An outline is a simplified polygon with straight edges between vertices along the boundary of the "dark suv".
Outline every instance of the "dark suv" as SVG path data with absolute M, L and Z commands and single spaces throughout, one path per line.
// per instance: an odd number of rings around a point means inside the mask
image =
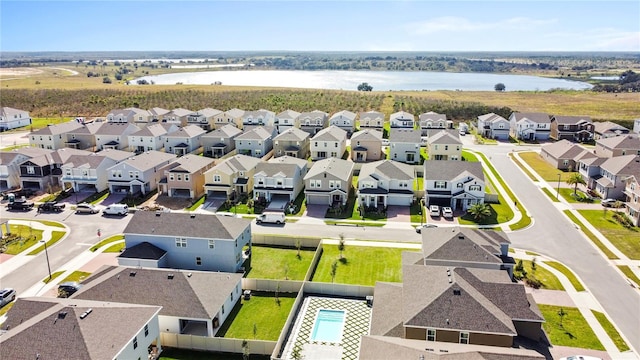
M 63 282 L 65 283 L 61 283 L 58 287 L 58 297 L 61 298 L 67 298 L 69 297 L 79 290 L 82 286 L 82 285 L 77 282 Z

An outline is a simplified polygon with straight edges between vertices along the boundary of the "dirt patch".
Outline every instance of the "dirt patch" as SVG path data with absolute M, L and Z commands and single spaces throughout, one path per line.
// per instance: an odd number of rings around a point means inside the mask
M 14 77 L 25 77 L 34 75 L 42 73 L 43 71 L 38 69 L 28 68 L 0 68 L 0 77 L 5 77 L 9 76 Z
M 144 203 L 139 206 L 142 208 L 147 207 L 151 209 L 166 208 L 173 210 L 182 210 L 192 205 L 191 199 L 183 198 L 169 197 L 165 195 L 160 195 L 156 194 Z

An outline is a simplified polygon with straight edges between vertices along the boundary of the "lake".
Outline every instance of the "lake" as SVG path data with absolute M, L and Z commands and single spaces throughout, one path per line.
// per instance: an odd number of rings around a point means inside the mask
M 208 85 L 220 82 L 224 85 L 241 86 L 308 88 L 356 90 L 359 83 L 366 82 L 373 86 L 373 91 L 431 90 L 494 91 L 495 84 L 502 83 L 506 85 L 506 91 L 544 91 L 557 88 L 583 90 L 592 88 L 591 84 L 583 82 L 523 75 L 471 73 L 382 71 L 343 71 L 265 70 L 224 70 L 222 71 L 188 72 L 166 74 L 142 77 L 131 82 L 135 84 L 137 80 L 142 79 L 161 85 L 185 84 Z

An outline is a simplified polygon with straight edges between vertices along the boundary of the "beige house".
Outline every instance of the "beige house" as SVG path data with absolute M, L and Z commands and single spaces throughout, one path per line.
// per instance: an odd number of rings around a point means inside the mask
M 424 113 L 419 115 L 419 127 L 423 136 L 427 135 L 427 131 L 430 129 L 453 129 L 453 123 L 451 120 L 447 120 L 446 114 L 442 114 L 431 111 Z
M 243 131 L 230 124 L 227 124 L 203 135 L 200 140 L 204 155 L 216 158 L 222 157 L 235 149 L 235 138 L 241 134 Z
M 190 124 L 196 125 L 200 127 L 205 131 L 209 131 L 215 128 L 215 117 L 223 112 L 217 109 L 209 108 L 205 108 L 203 109 L 192 113 L 187 116 L 187 124 L 192 125 Z
M 335 126 L 331 126 L 321 130 L 311 139 L 310 145 L 311 157 L 313 161 L 332 157 L 335 158 L 341 158 L 346 149 L 347 132 Z
M 275 137 L 273 146 L 274 152 L 273 157 L 288 156 L 305 159 L 309 156 L 310 142 L 310 134 L 297 128 L 290 127 L 287 130 L 281 131 L 281 133 Z
M 147 110 L 136 108 L 127 108 L 123 109 L 115 109 L 109 112 L 106 117 L 107 122 L 116 123 L 129 123 L 139 125 L 140 123 L 144 127 L 149 122 L 150 114 Z
M 166 194 L 170 197 L 184 197 L 196 199 L 204 195 L 204 186 L 205 180 L 204 173 L 215 165 L 215 160 L 206 157 L 189 154 L 177 159 L 164 170 L 165 178 L 160 181 L 158 185 L 158 192 L 161 194 Z
M 455 131 L 441 130 L 429 136 L 427 142 L 427 147 L 429 160 L 462 160 L 462 143 L 458 135 Z
M 140 131 L 139 127 L 131 123 L 113 123 L 107 122 L 102 124 L 95 134 L 96 148 L 96 152 L 104 149 L 129 150 L 129 135 L 134 133 Z
M 187 126 L 187 123 L 189 115 L 193 114 L 193 111 L 187 109 L 181 108 L 176 108 L 167 113 L 162 116 L 162 122 L 170 124 L 175 124 L 181 127 Z
M 636 134 L 626 134 L 628 135 L 612 136 L 614 137 L 603 138 L 596 140 L 596 146 L 594 152 L 597 156 L 609 158 L 612 157 L 628 155 L 640 155 L 640 135 Z
M 94 122 L 92 123 L 84 124 L 80 127 L 67 132 L 66 133 L 66 147 L 83 150 L 94 151 L 96 150 L 96 138 L 95 133 L 99 130 L 103 123 L 99 122 Z
M 32 147 L 36 147 L 44 149 L 57 150 L 67 147 L 66 143 L 67 139 L 66 135 L 68 132 L 76 130 L 83 127 L 84 125 L 76 121 L 70 121 L 64 123 L 47 126 L 41 129 L 34 131 L 29 134 L 29 145 Z
M 329 126 L 336 126 L 346 131 L 349 137 L 355 130 L 356 126 L 356 114 L 350 111 L 346 110 L 342 110 L 332 115 L 329 119 Z
M 301 113 L 288 109 L 276 115 L 276 122 L 279 134 L 291 128 L 300 128 L 300 124 L 299 119 Z
M 350 157 L 353 162 L 366 162 L 381 160 L 385 155 L 382 149 L 382 139 L 383 135 L 382 132 L 374 129 L 366 129 L 355 132 L 352 136 L 350 141 L 351 143 L 351 148 Z
M 328 113 L 318 110 L 313 110 L 315 111 L 301 113 L 299 117 L 300 128 L 304 131 L 314 135 L 320 131 L 328 126 Z
M 631 220 L 635 227 L 640 226 L 640 175 L 632 175 L 627 178 L 625 184 L 625 189 L 623 192 L 626 197 L 626 204 L 625 211 L 627 215 Z
M 329 205 L 346 205 L 348 197 L 352 187 L 353 162 L 333 157 L 318 161 L 313 165 L 304 178 L 306 203 L 308 204 Z
M 370 111 L 366 112 L 359 112 L 359 124 L 360 128 L 371 128 L 382 129 L 384 125 L 385 117 L 383 113 L 376 111 Z
M 219 163 L 205 172 L 205 183 L 204 188 L 208 197 L 213 198 L 220 198 L 227 199 L 231 197 L 238 196 L 251 193 L 253 191 L 254 175 L 257 164 L 261 162 L 259 158 L 243 155 L 235 155 Z
M 214 124 L 216 129 L 229 124 L 233 125 L 238 128 L 242 128 L 242 118 L 245 112 L 244 110 L 234 108 L 227 111 L 223 112 L 219 114 L 214 117 Z

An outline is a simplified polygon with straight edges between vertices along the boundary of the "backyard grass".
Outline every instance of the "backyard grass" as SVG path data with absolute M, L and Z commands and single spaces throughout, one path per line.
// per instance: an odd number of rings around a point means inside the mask
M 61 283 L 64 282 L 80 282 L 82 281 L 90 275 L 92 274 L 88 272 L 79 271 L 75 271 L 61 281 Z
M 52 231 L 51 239 L 45 243 L 48 248 L 57 242 L 67 233 L 63 231 Z M 41 252 L 45 249 L 44 244 L 43 244 L 27 254 L 28 255 L 36 255 Z
M 523 266 L 529 276 L 534 275 L 536 279 L 542 283 L 542 288 L 548 290 L 560 290 L 564 291 L 565 289 L 560 282 L 556 276 L 548 270 L 542 267 L 537 264 L 535 273 L 532 270 L 532 261 L 527 260 L 523 260 Z M 518 259 L 515 261 L 519 261 Z
M 573 347 L 598 350 L 605 350 L 595 334 L 577 308 L 548 305 L 538 305 L 546 321 L 543 325 L 545 331 L 552 345 Z M 559 313 L 561 309 L 565 315 L 561 317 Z
M 616 255 L 603 244 L 595 235 L 572 214 L 570 210 L 564 210 L 563 212 L 577 225 L 578 225 L 583 232 L 608 258 L 613 260 L 620 259 Z
M 401 282 L 401 253 L 407 249 L 396 248 L 345 246 L 343 253 L 343 260 L 340 260 L 340 255 L 337 245 L 323 245 L 323 252 L 312 280 L 320 282 L 332 282 L 331 271 L 332 264 L 336 261 L 338 265 L 334 282 L 338 283 L 371 286 L 375 285 L 375 281 Z
M 66 271 L 58 271 L 51 274 L 51 278 L 48 277 L 48 276 L 43 279 L 42 281 L 46 284 L 54 280 L 60 275 L 64 273 Z
M 123 242 L 112 245 L 103 251 L 105 252 L 103 253 L 117 253 L 122 252 L 125 248 L 126 244 Z
M 569 280 L 576 291 L 585 291 L 585 288 L 577 278 L 574 273 L 562 264 L 554 261 L 544 261 L 544 265 L 545 264 L 561 272 Z
M 173 348 L 162 346 L 163 350 L 158 360 L 244 360 L 243 355 L 239 353 L 211 352 L 190 350 Z M 249 358 L 252 360 L 269 360 L 271 356 L 263 355 L 259 355 L 251 353 Z
M 419 202 L 415 202 L 417 203 L 412 203 L 410 207 L 410 218 L 412 223 L 420 223 L 424 221 L 424 215 L 421 203 Z
M 285 280 L 285 271 L 288 280 L 303 280 L 308 270 L 314 255 L 315 249 L 302 248 L 300 252 L 300 257 L 297 256 L 297 249 L 292 247 L 277 247 L 253 245 L 251 249 L 251 266 L 247 273 L 247 278 L 270 279 L 276 279 Z
M 625 265 L 618 265 L 618 267 L 625 275 L 628 278 L 636 283 L 636 286 L 640 287 L 640 279 L 633 272 L 629 266 Z
M 536 177 L 528 170 L 514 154 L 515 153 L 508 153 L 509 156 L 515 164 L 519 166 L 523 171 L 533 182 L 537 182 L 538 181 Z
M 476 155 L 468 151 L 464 150 L 462 150 L 462 158 L 466 161 L 473 162 L 477 162 L 479 161 Z
M 221 337 L 241 339 L 254 339 L 254 326 L 257 330 L 255 339 L 264 340 L 276 341 L 280 335 L 295 300 L 296 294 L 279 294 L 279 305 L 276 301 L 274 293 L 252 292 L 251 300 L 240 300 L 233 309 L 219 331 L 217 336 Z
M 95 245 L 90 248 L 90 251 L 95 252 L 96 250 L 109 243 L 124 239 L 124 235 L 122 234 L 118 234 L 120 235 L 114 235 L 107 238 L 101 241 Z
M 596 318 L 607 334 L 612 340 L 620 352 L 624 352 L 630 350 L 629 346 L 627 344 L 621 336 L 617 330 L 609 320 L 604 313 L 595 310 L 591 310 L 593 314 Z
M 561 176 L 560 181 L 564 183 L 568 180 L 571 175 L 576 172 L 563 171 L 556 168 L 543 159 L 538 153 L 534 152 L 520 152 L 519 155 L 529 166 L 533 168 L 535 172 L 547 182 L 558 183 L 558 174 L 562 175 Z
M 640 233 L 636 227 L 630 228 L 626 228 L 619 224 L 613 217 L 614 210 L 606 210 L 606 214 L 603 210 L 579 210 L 580 214 L 595 227 L 618 249 L 628 257 L 633 260 L 640 260 Z
M 34 229 L 28 226 L 20 225 L 15 225 L 9 224 L 9 228 L 12 235 L 17 236 L 17 239 L 8 244 L 6 249 L 3 253 L 11 255 L 16 255 L 36 244 L 42 239 L 42 235 L 43 231 Z
M 205 198 L 205 196 L 201 196 L 195 203 L 186 209 L 188 211 L 194 211 L 200 206 L 203 204 L 204 204 Z

